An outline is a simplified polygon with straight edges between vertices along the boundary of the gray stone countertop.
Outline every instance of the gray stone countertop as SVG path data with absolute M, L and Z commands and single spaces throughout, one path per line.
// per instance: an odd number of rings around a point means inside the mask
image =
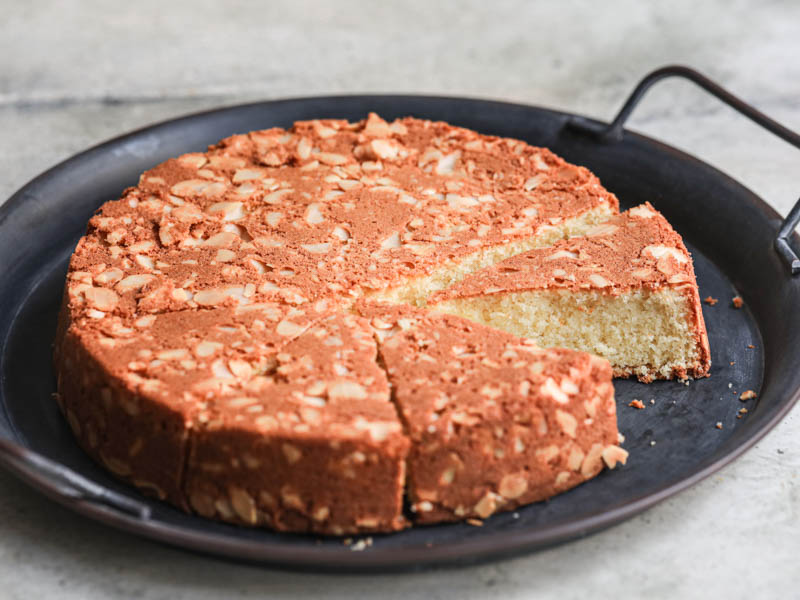
M 207 108 L 259 99 L 357 92 L 396 92 L 478 96 L 536 104 L 608 119 L 640 76 L 665 63 L 685 63 L 700 69 L 791 128 L 800 131 L 800 3 L 792 1 L 560 2 L 356 2 L 143 1 L 132 3 L 69 0 L 33 1 L 0 0 L 0 202 L 47 167 L 93 144 L 151 122 Z M 473 568 L 373 577 L 300 574 L 233 564 L 172 549 L 93 523 L 52 503 L 4 471 L 0 471 L 0 597 L 5 598 L 280 598 L 559 598 L 800 598 L 800 409 L 796 409 L 756 447 L 717 474 L 635 518 L 602 533 L 543 552 Z M 785 215 L 800 192 L 798 152 L 684 82 L 668 81 L 648 95 L 629 126 L 690 152 L 737 178 Z

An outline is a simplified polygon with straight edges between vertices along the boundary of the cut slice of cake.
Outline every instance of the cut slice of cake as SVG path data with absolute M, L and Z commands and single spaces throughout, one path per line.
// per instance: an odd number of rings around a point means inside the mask
M 710 351 L 691 257 L 681 239 L 662 215 L 647 202 L 593 228 L 583 236 L 560 241 L 550 247 L 528 251 L 468 276 L 461 282 L 435 295 L 428 303 L 437 310 L 451 313 L 527 338 L 544 347 L 565 347 L 588 352 L 609 359 L 616 377 L 637 376 L 641 381 L 707 376 L 710 366 Z
M 407 491 L 417 523 L 429 523 L 483 517 L 558 494 L 598 474 L 603 467 L 626 461 L 627 452 L 619 446 L 611 368 L 606 360 L 584 353 L 563 349 L 540 350 L 529 341 L 461 318 L 412 307 L 362 301 L 357 304 L 358 311 L 369 318 L 379 344 L 379 355 L 392 387 L 392 396 L 411 442 L 408 464 Z
M 246 525 L 266 525 L 280 531 L 304 531 L 336 535 L 397 530 L 409 525 L 401 513 L 409 442 L 391 400 L 386 374 L 378 365 L 376 343 L 367 319 L 341 311 L 325 317 L 280 349 L 269 368 L 260 367 L 257 345 L 218 348 L 214 357 L 218 372 L 190 390 L 204 393 L 207 399 L 196 420 L 190 439 L 185 487 L 190 506 L 200 515 Z

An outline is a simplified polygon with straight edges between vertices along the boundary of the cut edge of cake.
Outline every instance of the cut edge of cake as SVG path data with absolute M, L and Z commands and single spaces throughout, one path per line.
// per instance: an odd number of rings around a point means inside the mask
M 584 234 L 595 226 L 616 214 L 617 206 L 613 199 L 589 209 L 573 218 L 563 219 L 560 223 L 543 227 L 530 237 L 484 248 L 458 260 L 452 260 L 427 275 L 409 278 L 403 282 L 381 290 L 365 290 L 365 297 L 379 302 L 425 306 L 430 298 L 440 291 L 455 285 L 473 273 L 517 255 L 533 249 L 551 246 L 560 240 Z
M 616 377 L 636 376 L 640 381 L 707 376 L 710 368 L 710 353 L 691 256 L 679 236 L 660 213 L 647 203 L 614 217 L 590 230 L 583 236 L 560 241 L 548 248 L 536 249 L 517 255 L 469 276 L 459 283 L 435 295 L 428 305 L 437 310 L 457 315 L 528 338 L 545 347 L 567 347 L 592 353 L 610 359 Z

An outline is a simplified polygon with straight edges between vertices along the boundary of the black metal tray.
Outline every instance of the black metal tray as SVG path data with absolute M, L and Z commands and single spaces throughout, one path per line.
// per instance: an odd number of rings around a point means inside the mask
M 782 418 L 797 399 L 800 388 L 800 282 L 791 273 L 800 267 L 792 248 L 800 248 L 800 237 L 792 233 L 800 212 L 797 208 L 783 225 L 777 213 L 742 185 L 698 160 L 648 138 L 622 131 L 622 123 L 647 87 L 662 76 L 685 75 L 799 148 L 800 138 L 729 95 L 698 74 L 684 68 L 668 68 L 644 80 L 612 126 L 536 107 L 469 99 L 408 96 L 361 96 L 286 100 L 245 105 L 202 113 L 149 127 L 102 144 L 56 166 L 18 191 L 0 211 L 0 463 L 51 497 L 85 515 L 130 532 L 189 549 L 241 560 L 310 570 L 383 571 L 471 563 L 513 555 L 586 535 L 624 520 L 708 476 L 747 450 Z M 701 295 L 720 299 L 716 307 L 704 306 L 713 359 L 711 377 L 689 383 L 663 382 L 646 385 L 630 381 L 616 381 L 619 421 L 630 455 L 629 463 L 553 499 L 489 518 L 481 528 L 459 523 L 425 527 L 373 538 L 373 545 L 357 553 L 340 540 L 247 529 L 188 516 L 164 504 L 146 498 L 107 475 L 79 450 L 52 399 L 51 345 L 68 257 L 94 209 L 137 181 L 139 173 L 169 157 L 200 149 L 232 133 L 291 124 L 294 120 L 327 117 L 358 119 L 373 110 L 387 118 L 408 115 L 448 121 L 486 133 L 515 137 L 550 148 L 570 161 L 589 167 L 626 207 L 650 200 L 682 234 L 694 257 Z M 749 388 L 758 392 L 758 399 L 741 402 L 738 395 Z M 634 397 L 645 402 L 645 411 L 627 407 Z M 732 309 L 731 298 L 742 295 L 746 307 Z M 742 406 L 750 412 L 737 419 Z

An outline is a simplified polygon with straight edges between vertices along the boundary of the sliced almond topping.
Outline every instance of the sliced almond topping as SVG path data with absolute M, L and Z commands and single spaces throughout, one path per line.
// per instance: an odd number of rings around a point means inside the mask
M 135 322 L 134 320 L 134 325 L 139 328 L 142 329 L 150 327 L 155 321 L 156 318 L 155 315 L 149 315 L 138 318 Z
M 305 217 L 306 222 L 311 225 L 316 225 L 326 221 L 320 210 L 322 205 L 319 203 L 312 203 L 308 205 L 306 212 Z
M 387 122 L 374 113 L 370 113 L 367 119 L 362 133 L 367 136 L 374 137 L 387 137 L 391 136 L 394 130 L 387 124 Z
M 678 262 L 682 264 L 687 262 L 688 259 L 682 252 L 675 248 L 661 245 L 649 245 L 642 250 L 642 254 L 649 255 L 657 259 L 659 259 L 665 256 L 670 256 Z
M 490 492 L 487 492 L 477 503 L 474 508 L 474 512 L 482 518 L 486 518 L 495 512 L 497 505 L 494 495 Z
M 195 346 L 194 352 L 197 357 L 202 358 L 209 357 L 213 355 L 224 347 L 221 343 L 209 341 L 202 341 Z
M 275 330 L 278 335 L 289 337 L 297 336 L 303 332 L 305 328 L 292 322 L 288 320 L 284 319 L 279 322 Z
M 175 209 L 170 213 L 172 217 L 183 223 L 193 223 L 201 221 L 203 217 L 202 211 L 194 204 L 187 203 Z
M 218 182 L 211 182 L 207 180 L 196 179 L 179 182 L 170 188 L 170 193 L 176 196 L 183 197 L 191 197 L 201 195 L 207 197 L 214 197 L 223 194 L 227 187 L 224 183 Z
M 263 198 L 263 202 L 269 204 L 277 204 L 281 203 L 283 196 L 293 193 L 293 189 L 281 189 L 267 195 Z
M 247 524 L 253 525 L 257 523 L 258 515 L 255 502 L 248 492 L 241 488 L 232 485 L 229 491 L 230 504 L 238 517 Z
M 266 176 L 266 171 L 262 169 L 246 168 L 244 169 L 238 169 L 234 174 L 232 180 L 234 183 L 238 183 L 246 181 L 262 179 Z
M 588 278 L 591 283 L 595 286 L 601 288 L 610 286 L 611 284 L 607 279 L 597 274 L 590 274 Z
M 233 245 L 239 238 L 234 232 L 223 231 L 212 236 L 203 242 L 203 246 L 221 248 L 227 248 Z
M 541 183 L 542 179 L 541 175 L 536 175 L 531 177 L 526 180 L 523 186 L 525 190 L 529 191 L 535 189 Z
M 585 477 L 591 477 L 598 473 L 602 468 L 602 456 L 604 448 L 601 444 L 594 443 L 585 458 L 581 466 L 581 475 Z
M 615 224 L 604 223 L 603 224 L 597 225 L 588 230 L 585 235 L 589 237 L 608 236 L 615 232 L 618 228 Z
M 543 385 L 540 386 L 540 393 L 551 398 L 561 404 L 565 404 L 569 402 L 569 398 L 567 395 L 555 381 L 552 377 L 548 377 Z
M 116 306 L 119 299 L 118 295 L 113 290 L 106 288 L 95 288 L 93 287 L 85 290 L 84 294 L 87 304 L 93 308 L 102 311 L 111 312 Z
M 155 267 L 154 261 L 151 257 L 144 255 L 136 255 L 135 259 L 138 264 L 145 269 L 149 270 L 153 270 Z
M 457 150 L 441 158 L 437 163 L 435 170 L 436 174 L 445 175 L 451 174 L 454 172 L 455 166 L 461 155 L 461 151 Z
M 629 454 L 626 450 L 616 445 L 610 445 L 603 449 L 602 454 L 603 460 L 609 469 L 614 469 L 617 463 L 626 464 L 627 458 Z
M 284 455 L 286 459 L 289 464 L 294 464 L 302 458 L 302 453 L 297 447 L 293 445 L 285 442 L 282 446 L 282 450 Z
M 138 274 L 126 277 L 120 281 L 115 288 L 119 293 L 123 294 L 132 291 L 138 290 L 144 287 L 156 279 L 156 275 L 146 274 Z
M 334 399 L 352 398 L 353 399 L 367 399 L 367 391 L 365 387 L 358 383 L 350 381 L 340 381 L 330 384 L 328 387 L 327 393 L 329 398 Z
M 312 150 L 312 146 L 309 140 L 305 137 L 300 139 L 297 145 L 297 151 L 298 157 L 302 160 L 306 160 L 310 157 Z
M 247 361 L 239 359 L 233 359 L 228 362 L 229 370 L 237 377 L 241 379 L 247 379 L 253 375 L 253 368 Z
M 188 354 L 188 350 L 180 348 L 182 349 L 177 349 L 163 350 L 156 353 L 156 357 L 160 360 L 179 360 L 185 358 Z
M 390 140 L 382 139 L 377 139 L 370 142 L 371 149 L 378 158 L 391 160 L 397 157 L 399 149 L 397 145 Z
M 498 490 L 501 496 L 510 499 L 516 499 L 526 492 L 528 488 L 528 481 L 523 472 L 516 474 L 510 474 L 506 475 L 501 479 Z
M 546 260 L 554 260 L 562 258 L 571 259 L 578 259 L 578 254 L 567 250 L 560 250 L 555 252 L 547 257 Z
M 245 216 L 244 206 L 242 202 L 218 202 L 206 209 L 208 213 L 213 214 L 219 213 L 223 216 L 223 221 L 237 221 Z
M 212 289 L 200 291 L 194 294 L 193 301 L 202 306 L 214 306 L 223 303 L 228 297 L 224 290 Z
M 580 469 L 584 459 L 585 455 L 581 448 L 576 446 L 572 448 L 568 457 L 567 465 L 571 470 L 576 471 Z
M 641 218 L 650 218 L 656 216 L 656 213 L 650 209 L 645 205 L 641 205 L 628 210 L 629 215 Z
M 323 124 L 319 121 L 314 121 L 313 126 L 315 133 L 320 137 L 324 139 L 334 136 L 337 132 L 337 130 L 333 128 L 327 126 Z
M 226 249 L 221 249 L 217 251 L 215 257 L 215 261 L 224 263 L 233 261 L 236 257 L 236 255 L 233 251 Z
M 570 413 L 557 409 L 556 412 L 556 420 L 564 433 L 570 437 L 575 438 L 578 424 L 576 418 Z
M 311 253 L 323 254 L 328 252 L 330 248 L 330 243 L 318 243 L 314 244 L 301 244 L 302 248 Z
M 348 158 L 340 154 L 324 152 L 320 152 L 314 155 L 315 159 L 324 164 L 332 166 L 341 165 L 348 162 Z
M 177 160 L 183 166 L 190 168 L 199 169 L 205 165 L 207 161 L 207 157 L 202 153 L 191 153 L 180 156 Z

